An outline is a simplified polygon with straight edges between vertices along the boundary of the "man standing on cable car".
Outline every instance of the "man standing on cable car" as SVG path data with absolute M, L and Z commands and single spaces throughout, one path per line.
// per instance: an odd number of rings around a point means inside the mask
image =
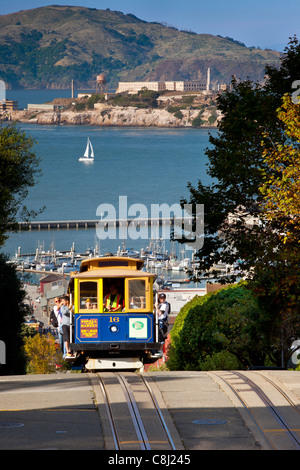
M 159 342 L 162 342 L 166 340 L 168 330 L 169 322 L 170 305 L 166 300 L 166 294 L 162 293 L 158 295 L 158 302 L 155 304 L 156 310 L 158 314 L 159 336 Z
M 104 301 L 104 310 L 110 312 L 121 312 L 123 308 L 124 304 L 124 302 L 123 297 L 119 294 L 117 286 L 115 284 L 111 284 L 110 287 L 110 293 L 105 296 Z

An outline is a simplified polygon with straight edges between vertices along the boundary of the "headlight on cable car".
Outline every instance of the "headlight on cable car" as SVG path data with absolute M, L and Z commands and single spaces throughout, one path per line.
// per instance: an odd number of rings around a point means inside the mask
M 110 328 L 111 333 L 117 333 L 119 330 L 118 326 L 114 325 L 113 324 Z

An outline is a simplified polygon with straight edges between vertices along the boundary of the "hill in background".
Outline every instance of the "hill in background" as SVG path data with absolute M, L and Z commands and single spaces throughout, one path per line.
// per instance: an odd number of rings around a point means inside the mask
M 237 78 L 262 81 L 266 64 L 279 64 L 280 52 L 247 47 L 241 43 L 229 38 L 183 31 L 154 22 L 149 23 L 138 18 L 131 14 L 126 15 L 118 11 L 102 10 L 80 7 L 53 5 L 0 16 L 0 77 L 10 88 L 69 88 L 72 78 L 76 88 L 95 88 L 97 74 L 105 73 L 109 88 L 117 88 L 118 81 L 149 80 L 187 80 L 206 79 L 206 70 L 210 67 L 212 85 L 230 82 L 233 75 Z

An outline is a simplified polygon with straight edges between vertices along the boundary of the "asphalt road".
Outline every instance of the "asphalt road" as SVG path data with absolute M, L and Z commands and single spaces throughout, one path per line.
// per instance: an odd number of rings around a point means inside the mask
M 68 373 L 60 373 L 51 375 L 0 376 L 0 450 L 104 450 L 104 443 L 95 392 L 88 374 Z M 250 430 L 246 422 L 230 398 L 208 372 L 156 372 L 149 374 L 156 383 L 164 403 L 168 410 L 180 436 L 184 450 L 257 450 L 262 447 Z M 291 371 L 268 371 L 277 380 L 287 388 L 296 400 L 300 403 L 300 373 Z

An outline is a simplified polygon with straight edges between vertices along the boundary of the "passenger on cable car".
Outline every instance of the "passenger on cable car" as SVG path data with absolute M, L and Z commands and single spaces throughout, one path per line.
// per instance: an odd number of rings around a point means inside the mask
M 110 293 L 105 296 L 104 301 L 104 310 L 110 312 L 121 312 L 124 306 L 124 300 L 122 296 L 119 292 L 117 287 L 116 284 L 111 284 L 110 287 Z
M 170 305 L 166 300 L 166 294 L 162 293 L 158 295 L 158 302 L 155 304 L 156 310 L 159 316 L 158 315 L 159 333 L 159 341 L 162 342 L 166 339 L 168 330 L 169 322 Z

